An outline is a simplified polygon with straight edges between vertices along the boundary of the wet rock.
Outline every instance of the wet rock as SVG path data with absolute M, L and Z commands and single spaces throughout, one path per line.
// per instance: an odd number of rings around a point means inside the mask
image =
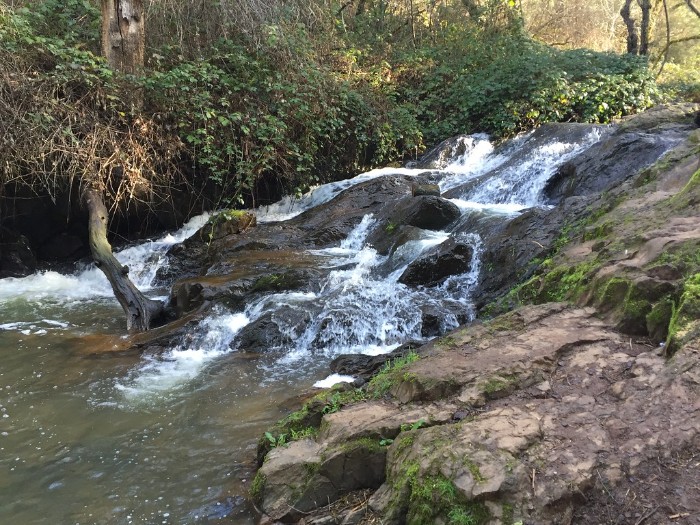
M 285 447 L 277 447 L 268 454 L 267 460 L 258 472 L 256 479 L 258 485 L 259 505 L 262 511 L 272 519 L 289 523 L 299 518 L 306 512 L 335 500 L 338 496 L 337 491 L 330 482 L 319 477 L 317 473 L 321 465 L 320 454 L 322 447 L 308 438 L 291 443 Z
M 668 354 L 671 355 L 682 348 L 687 344 L 700 338 L 700 274 L 696 274 L 685 282 L 683 292 L 677 309 L 672 317 L 669 328 L 670 332 L 669 343 L 667 350 Z
M 674 105 L 652 109 L 625 121 L 608 136 L 561 167 L 544 188 L 544 194 L 552 203 L 556 203 L 567 197 L 598 194 L 636 175 L 643 168 L 656 161 L 662 154 L 681 142 L 693 127 L 692 119 L 693 113 L 692 105 Z
M 334 359 L 329 365 L 331 371 L 338 374 L 355 376 L 368 380 L 385 366 L 388 361 L 402 357 L 421 346 L 422 343 L 416 342 L 408 342 L 389 353 L 372 356 L 364 354 L 344 354 Z
M 263 353 L 278 350 L 291 344 L 305 329 L 311 319 L 311 312 L 291 307 L 283 307 L 272 312 L 268 312 L 243 328 L 231 344 L 232 347 L 248 352 L 259 352 Z
M 209 242 L 221 239 L 230 235 L 236 235 L 256 226 L 256 217 L 254 213 L 236 210 L 225 210 L 212 216 L 207 223 L 196 234 L 202 242 Z
M 426 233 L 421 229 L 414 226 L 398 224 L 388 221 L 381 227 L 375 229 L 370 235 L 367 242 L 376 249 L 379 254 L 386 255 L 392 255 L 402 246 L 408 242 L 423 239 Z M 392 270 L 396 268 L 402 262 L 392 258 L 389 264 L 392 265 Z
M 461 214 L 460 210 L 454 203 L 436 196 L 429 195 L 427 196 L 418 196 L 409 201 L 405 201 L 406 207 L 402 209 L 399 207 L 394 216 L 394 221 L 398 224 L 405 224 L 416 227 L 429 230 L 442 230 L 459 218 Z
M 406 167 L 416 169 L 442 169 L 457 158 L 465 153 L 467 149 L 467 142 L 468 136 L 460 135 L 443 141 L 428 151 L 417 161 L 413 161 L 406 164 Z
M 470 270 L 473 253 L 472 247 L 467 244 L 459 242 L 452 237 L 446 241 L 428 251 L 408 266 L 399 279 L 401 283 L 413 286 L 421 285 L 426 286 L 435 286 L 441 283 L 450 276 L 465 273 Z
M 35 272 L 37 267 L 37 261 L 27 238 L 3 228 L 0 231 L 0 278 L 13 277 L 23 277 L 31 274 Z
M 367 440 L 358 440 L 345 443 L 337 447 L 324 450 L 323 459 L 319 474 L 329 480 L 334 487 L 341 493 L 346 493 L 358 489 L 365 488 L 376 489 L 385 481 L 386 449 L 380 446 L 379 441 L 371 442 Z
M 414 197 L 419 196 L 435 196 L 439 197 L 441 193 L 439 185 L 435 184 L 417 184 L 412 187 L 412 194 Z

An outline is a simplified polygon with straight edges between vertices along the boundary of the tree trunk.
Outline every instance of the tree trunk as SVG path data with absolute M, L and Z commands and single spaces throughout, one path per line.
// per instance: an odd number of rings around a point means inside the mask
M 632 17 L 630 7 L 633 0 L 625 0 L 625 3 L 621 9 L 620 14 L 627 28 L 627 52 L 631 54 L 638 54 L 638 38 L 635 21 Z
M 651 21 L 651 13 L 652 5 L 651 0 L 641 0 L 639 4 L 642 11 L 642 15 L 640 29 L 640 36 L 639 55 L 648 55 L 649 49 L 649 37 Z
M 125 73 L 136 74 L 142 69 L 144 63 L 145 31 L 143 13 L 143 0 L 101 0 L 102 28 L 102 51 L 107 60 L 110 67 Z
M 100 193 L 93 189 L 88 189 L 85 194 L 85 200 L 89 213 L 89 241 L 92 254 L 97 266 L 106 276 L 110 283 L 116 297 L 125 312 L 127 320 L 127 330 L 132 331 L 145 331 L 149 329 L 153 319 L 158 317 L 163 312 L 163 304 L 159 301 L 152 300 L 144 296 L 131 281 L 128 276 L 128 268 L 120 264 L 113 254 L 111 246 L 107 239 L 107 221 L 108 213 Z

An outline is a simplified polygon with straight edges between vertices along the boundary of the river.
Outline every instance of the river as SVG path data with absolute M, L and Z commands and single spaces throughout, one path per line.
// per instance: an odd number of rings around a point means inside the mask
M 479 276 L 479 237 L 472 232 L 428 232 L 394 256 L 401 259 L 391 264 L 364 242 L 374 220 L 368 215 L 349 237 L 334 248 L 315 252 L 333 269 L 315 293 L 274 293 L 247 305 L 243 311 L 214 310 L 186 340 L 158 355 L 130 356 L 104 352 L 117 345 L 124 334 L 124 316 L 101 273 L 92 267 L 78 267 L 70 274 L 46 272 L 19 279 L 0 279 L 0 524 L 98 524 L 255 523 L 255 511 L 243 500 L 253 471 L 256 441 L 264 430 L 295 407 L 296 398 L 328 375 L 328 360 L 345 352 L 384 353 L 404 341 L 421 337 L 417 301 L 450 304 L 444 311 L 443 330 L 456 326 L 455 306 L 473 317 L 469 295 Z M 526 136 L 497 149 L 483 136 L 464 137 L 466 152 L 435 173 L 443 192 L 474 180 L 469 192 L 451 199 L 466 214 L 486 211 L 509 218 L 530 206 L 543 205 L 540 191 L 557 166 L 599 139 L 595 131 L 577 145 L 550 140 L 515 158 L 528 141 Z M 241 327 L 281 307 L 307 310 L 318 322 L 309 322 L 274 359 L 258 359 L 230 347 Z M 471 271 L 430 289 L 411 289 L 397 282 L 405 265 L 452 234 L 474 247 Z M 132 277 L 150 296 L 165 298 L 169 291 L 152 286 L 157 267 L 167 264 L 166 249 L 195 232 L 208 218 L 201 215 L 173 234 L 122 251 L 117 257 L 130 267 Z M 299 200 L 288 199 L 258 213 L 259 222 L 285 220 L 329 200 L 352 185 L 389 173 L 418 174 L 426 170 L 383 169 L 319 188 Z M 495 175 L 480 181 L 487 172 Z

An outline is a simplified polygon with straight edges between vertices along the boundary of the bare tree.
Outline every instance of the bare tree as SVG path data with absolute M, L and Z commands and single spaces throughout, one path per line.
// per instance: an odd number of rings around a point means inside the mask
M 158 317 L 163 311 L 163 303 L 152 300 L 143 295 L 128 277 L 128 268 L 121 265 L 114 255 L 107 236 L 108 212 L 99 183 L 95 182 L 84 191 L 83 198 L 89 213 L 89 243 L 95 264 L 106 276 L 118 301 L 126 314 L 127 327 L 128 331 L 145 331 L 150 328 L 152 320 Z M 110 67 L 125 73 L 136 74 L 142 69 L 144 60 L 144 40 L 145 36 L 142 0 L 102 0 L 102 49 Z
M 102 51 L 107 60 L 110 67 L 125 73 L 136 74 L 142 69 L 144 63 L 145 31 L 142 0 L 101 0 L 102 26 Z
M 631 9 L 632 0 L 626 0 L 620 12 L 620 14 L 627 28 L 627 52 L 631 54 L 638 54 L 639 50 L 639 40 L 636 27 L 636 22 L 632 16 Z

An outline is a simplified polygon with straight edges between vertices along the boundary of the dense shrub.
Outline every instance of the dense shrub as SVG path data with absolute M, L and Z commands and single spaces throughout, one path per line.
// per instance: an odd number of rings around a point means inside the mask
M 209 174 L 210 178 L 222 186 L 229 199 L 236 199 L 249 194 L 260 177 L 277 177 L 289 189 L 302 189 L 329 178 L 345 176 L 371 166 L 390 161 L 400 156 L 403 150 L 419 145 L 421 138 L 415 119 L 403 108 L 389 103 L 365 84 L 350 85 L 314 62 L 298 62 L 293 70 L 282 71 L 264 53 L 253 53 L 241 46 L 222 43 L 206 61 L 180 62 L 165 70 L 153 72 L 142 79 L 147 94 L 148 110 L 175 128 L 184 141 L 193 160 Z
M 402 93 L 405 99 L 415 101 L 417 115 L 427 141 L 432 142 L 459 132 L 485 131 L 498 136 L 507 136 L 552 121 L 603 122 L 644 109 L 652 105 L 657 95 L 656 85 L 644 58 L 581 50 L 560 51 L 535 42 L 516 32 L 490 36 L 488 41 L 466 37 L 457 42 L 451 42 L 448 47 L 460 46 L 461 54 L 452 50 L 431 49 L 401 66 L 407 79 Z
M 460 2 L 449 2 L 434 12 L 434 24 L 423 26 L 419 19 L 385 3 L 369 2 L 367 11 L 343 14 L 332 10 L 320 17 L 310 16 L 330 34 L 316 35 L 298 14 L 285 18 L 281 2 L 276 24 L 268 16 L 254 32 L 251 25 L 211 44 L 213 32 L 206 38 L 207 47 L 183 53 L 183 43 L 174 36 L 172 42 L 150 50 L 146 70 L 138 79 L 113 73 L 96 54 L 99 14 L 90 0 L 43 0 L 14 11 L 0 3 L 0 124 L 1 188 L 13 183 L 49 193 L 88 181 L 102 185 L 111 201 L 166 199 L 173 183 L 212 188 L 220 204 L 256 204 L 285 192 L 303 191 L 314 184 L 348 176 L 368 168 L 401 159 L 453 134 L 486 131 L 502 138 L 550 121 L 602 122 L 651 106 L 657 90 L 643 59 L 581 50 L 559 51 L 533 41 L 524 34 L 511 2 L 491 0 L 464 7 Z

